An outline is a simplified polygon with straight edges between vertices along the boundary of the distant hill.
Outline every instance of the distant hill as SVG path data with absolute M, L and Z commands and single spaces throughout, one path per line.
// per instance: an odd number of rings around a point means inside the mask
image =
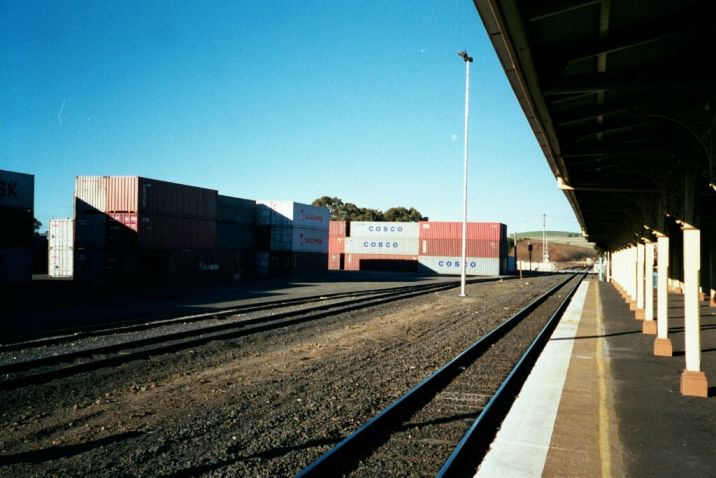
M 594 244 L 587 241 L 582 234 L 577 232 L 557 231 L 546 231 L 548 243 L 565 244 L 589 248 L 593 248 Z M 530 231 L 528 232 L 521 232 L 516 234 L 518 242 L 525 239 L 528 239 L 542 241 L 542 231 Z
M 582 261 L 588 258 L 594 259 L 598 256 L 593 244 L 587 241 L 580 233 L 560 231 L 547 231 L 547 237 L 550 260 L 556 262 L 571 262 Z M 519 260 L 528 260 L 528 244 L 531 242 L 533 246 L 532 255 L 532 262 L 540 262 L 542 258 L 542 231 L 531 231 L 529 232 L 516 233 L 518 246 L 517 253 Z

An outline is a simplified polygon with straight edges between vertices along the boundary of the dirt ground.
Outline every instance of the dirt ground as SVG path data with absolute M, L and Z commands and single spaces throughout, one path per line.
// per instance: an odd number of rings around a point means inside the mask
M 560 276 L 544 276 L 521 282 L 516 279 L 468 286 L 468 298 L 459 298 L 455 289 L 283 329 L 222 342 L 216 342 L 191 350 L 157 357 L 0 394 L 3 405 L 0 424 L 5 432 L 0 437 L 0 476 L 291 476 L 485 333 L 559 280 Z

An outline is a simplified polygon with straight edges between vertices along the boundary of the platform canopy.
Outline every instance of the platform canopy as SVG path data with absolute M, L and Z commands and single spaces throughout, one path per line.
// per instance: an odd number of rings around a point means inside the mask
M 686 223 L 700 228 L 716 218 L 716 142 L 714 136 L 716 105 L 716 32 L 715 2 L 695 0 L 473 0 L 509 80 L 560 187 L 564 190 L 587 237 L 603 250 L 614 250 L 647 235 Z

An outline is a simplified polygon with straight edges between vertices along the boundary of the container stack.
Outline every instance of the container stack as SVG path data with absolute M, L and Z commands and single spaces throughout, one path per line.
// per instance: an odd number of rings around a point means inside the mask
M 420 246 L 419 255 L 420 270 L 442 274 L 461 274 L 462 239 L 462 222 L 452 222 L 425 221 L 420 223 L 420 231 L 419 242 Z M 467 224 L 466 263 L 466 275 L 496 276 L 506 272 L 507 264 L 506 225 L 499 223 L 480 223 L 472 222 Z
M 418 266 L 418 252 L 419 224 L 415 222 L 373 222 L 355 221 L 350 223 L 350 236 L 345 239 L 345 270 L 387 270 L 416 271 Z
M 328 270 L 342 270 L 345 266 L 345 243 L 350 222 L 346 221 L 331 220 L 329 224 Z
M 216 247 L 221 254 L 232 255 L 232 263 L 236 264 L 232 279 L 236 279 L 252 271 L 254 266 L 254 252 L 256 245 L 256 201 L 222 195 L 217 195 L 217 220 Z
M 217 191 L 208 189 L 134 176 L 126 177 L 103 177 L 77 177 L 75 193 L 76 203 L 75 274 L 77 280 L 126 283 L 140 279 L 152 283 L 200 281 L 224 278 L 235 274 L 239 267 L 234 253 L 216 251 L 217 203 Z
M 413 222 L 366 222 L 356 221 L 348 223 L 333 220 L 329 242 L 329 270 L 380 270 L 419 271 L 442 274 L 461 274 L 462 223 L 433 221 Z M 506 225 L 499 223 L 483 223 L 471 222 L 467 228 L 467 274 L 493 276 L 507 272 Z
M 73 277 L 74 222 L 73 218 L 58 218 L 49 220 L 48 237 L 48 273 L 50 277 L 61 278 L 69 278 Z
M 6 284 L 30 281 L 32 277 L 33 258 L 34 204 L 34 175 L 0 170 L 0 223 L 2 227 L 0 234 L 0 284 Z
M 256 213 L 256 251 L 256 273 L 261 276 L 282 276 L 325 271 L 327 262 L 328 252 L 329 211 L 325 208 L 288 201 L 258 201 Z

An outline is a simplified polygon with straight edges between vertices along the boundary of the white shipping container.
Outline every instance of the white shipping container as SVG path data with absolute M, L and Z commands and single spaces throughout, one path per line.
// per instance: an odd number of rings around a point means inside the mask
M 73 277 L 73 254 L 74 232 L 74 222 L 72 218 L 58 218 L 49 220 L 48 235 L 48 274 L 52 277 Z
M 462 257 L 436 256 L 420 256 L 418 260 L 420 265 L 420 270 L 428 272 L 434 272 L 440 274 L 460 275 L 462 271 L 461 267 Z M 492 276 L 496 276 L 500 275 L 500 258 L 484 258 L 468 257 L 467 262 L 466 275 Z
M 7 208 L 31 210 L 34 209 L 34 175 L 14 172 L 4 170 L 0 170 L 0 208 Z
M 75 183 L 75 212 L 81 212 L 103 213 L 106 211 L 107 195 L 107 188 L 108 180 L 107 176 L 77 176 Z
M 379 239 L 380 238 L 387 238 L 418 239 L 420 230 L 418 222 L 382 222 L 360 221 L 354 221 L 350 223 L 350 237 Z
M 257 225 L 279 225 L 306 228 L 323 229 L 328 230 L 330 219 L 330 211 L 326 208 L 320 207 L 289 201 L 257 201 L 256 219 Z
M 345 252 L 352 254 L 378 254 L 401 255 L 418 255 L 419 247 L 419 241 L 417 237 L 411 238 L 379 237 L 374 236 L 370 237 L 354 237 L 346 238 L 345 243 Z
M 271 228 L 271 251 L 278 251 L 309 252 L 328 252 L 328 229 L 324 230 L 309 228 L 305 228 L 281 226 L 275 226 Z
M 48 229 L 48 245 L 50 249 L 59 248 L 72 248 L 74 240 L 74 222 L 72 218 L 56 218 L 54 219 L 50 219 Z

